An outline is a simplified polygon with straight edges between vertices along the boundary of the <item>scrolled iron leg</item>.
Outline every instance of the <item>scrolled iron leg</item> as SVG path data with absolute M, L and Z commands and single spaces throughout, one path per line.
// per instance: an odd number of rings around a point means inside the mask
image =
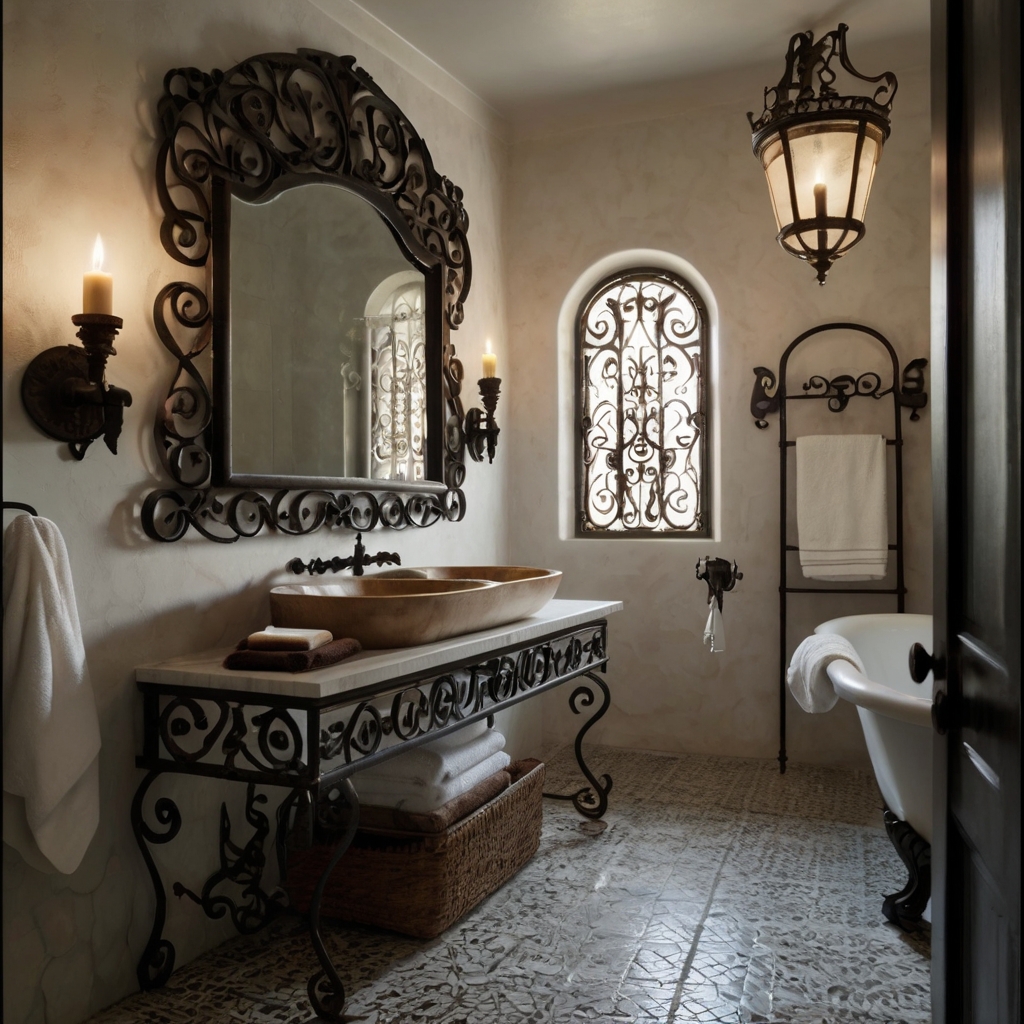
M 884 812 L 884 821 L 887 833 L 908 871 L 908 882 L 901 891 L 884 896 L 882 909 L 885 917 L 891 922 L 908 931 L 913 930 L 920 921 L 930 896 L 931 877 L 930 844 L 906 822 L 899 819 L 887 808 Z
M 330 876 L 352 841 L 358 826 L 359 810 L 358 797 L 350 780 L 346 779 L 337 785 L 342 798 L 352 811 L 344 834 L 319 880 L 312 896 L 309 913 L 309 924 L 311 941 L 322 969 L 309 980 L 307 990 L 313 1008 L 318 1015 L 332 1022 L 344 1021 L 343 1011 L 345 1002 L 345 994 L 343 984 L 328 954 L 320 929 L 320 908 L 324 892 Z
M 607 810 L 609 793 L 612 787 L 612 778 L 606 774 L 599 779 L 590 771 L 583 757 L 582 746 L 584 736 L 589 730 L 606 712 L 610 704 L 610 692 L 605 682 L 594 673 L 588 672 L 584 675 L 601 690 L 603 698 L 598 710 L 583 724 L 575 739 L 575 756 L 581 771 L 590 784 L 571 794 L 561 794 L 543 793 L 546 798 L 571 801 L 577 812 L 585 817 L 596 820 L 601 818 Z M 570 695 L 569 703 L 573 713 L 580 714 L 582 708 L 590 708 L 595 702 L 594 691 L 584 683 L 576 687 Z
M 170 797 L 161 797 L 156 802 L 154 811 L 157 822 L 165 829 L 161 832 L 148 825 L 143 818 L 143 802 L 152 783 L 162 773 L 152 770 L 145 777 L 136 792 L 131 809 L 131 820 L 133 831 L 152 880 L 156 897 L 156 906 L 151 933 L 137 967 L 137 978 L 143 991 L 165 985 L 174 969 L 175 951 L 173 944 L 162 937 L 166 916 L 167 899 L 161 876 L 147 844 L 165 844 L 173 840 L 180 830 L 182 822 L 180 812 Z

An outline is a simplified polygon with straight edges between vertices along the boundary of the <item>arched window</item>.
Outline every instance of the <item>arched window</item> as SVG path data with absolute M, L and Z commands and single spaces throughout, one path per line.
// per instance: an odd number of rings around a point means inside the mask
M 582 536 L 708 536 L 709 530 L 707 471 L 707 314 L 696 290 L 677 274 L 657 267 L 622 270 L 600 282 L 581 303 L 576 322 L 576 369 L 579 436 L 577 451 L 577 535 Z

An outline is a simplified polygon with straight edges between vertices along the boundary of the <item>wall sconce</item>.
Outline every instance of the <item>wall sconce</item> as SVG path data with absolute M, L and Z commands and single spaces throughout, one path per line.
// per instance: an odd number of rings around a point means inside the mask
M 116 353 L 112 343 L 123 324 L 122 319 L 112 315 L 112 275 L 102 272 L 103 246 L 98 235 L 93 254 L 93 270 L 83 278 L 83 312 L 71 318 L 84 347 L 72 345 L 53 347 L 37 355 L 25 370 L 21 389 L 22 401 L 30 418 L 48 436 L 67 443 L 74 458 L 81 461 L 91 442 L 102 435 L 109 450 L 115 454 L 123 420 L 123 409 L 131 405 L 132 397 L 127 390 L 108 385 L 105 380 L 105 366 L 108 358 Z
M 892 71 L 871 78 L 858 73 L 848 59 L 846 43 L 847 24 L 841 24 L 815 43 L 812 32 L 795 34 L 790 40 L 784 75 L 778 85 L 765 88 L 764 112 L 756 119 L 749 113 L 754 154 L 760 159 L 765 172 L 779 232 L 776 238 L 786 251 L 814 266 L 822 286 L 832 263 L 851 249 L 865 234 L 864 218 L 873 177 L 891 127 L 889 117 L 898 82 Z M 837 73 L 829 66 L 836 55 L 843 70 L 863 82 L 881 83 L 871 96 L 841 95 L 832 87 Z
M 468 451 L 474 461 L 482 461 L 485 453 L 489 463 L 493 463 L 499 430 L 494 417 L 500 392 L 501 379 L 496 377 L 496 356 L 491 350 L 491 344 L 488 339 L 483 357 L 483 376 L 478 383 L 485 411 L 475 408 L 469 409 L 465 419 L 465 434 Z

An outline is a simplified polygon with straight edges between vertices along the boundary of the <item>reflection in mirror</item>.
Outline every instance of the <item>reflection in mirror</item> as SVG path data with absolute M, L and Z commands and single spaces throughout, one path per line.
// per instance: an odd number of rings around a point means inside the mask
M 377 479 L 419 481 L 424 479 L 424 443 L 426 432 L 426 373 L 423 274 L 407 269 L 384 280 L 371 295 L 366 306 L 366 343 L 370 352 L 371 374 L 370 454 L 372 478 Z
M 265 203 L 247 203 L 233 195 L 230 201 L 230 417 L 227 425 L 231 476 L 423 480 L 426 407 L 424 324 L 424 274 L 413 268 L 377 210 L 358 195 L 334 184 L 312 183 L 284 190 Z

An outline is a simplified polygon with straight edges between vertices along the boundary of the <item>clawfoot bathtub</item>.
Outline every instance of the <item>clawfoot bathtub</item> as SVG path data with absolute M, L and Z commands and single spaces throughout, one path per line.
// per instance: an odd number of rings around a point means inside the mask
M 816 626 L 815 633 L 837 633 L 851 642 L 864 664 L 865 673 L 860 673 L 849 662 L 836 660 L 826 669 L 838 696 L 856 705 L 874 772 L 886 806 L 884 817 L 887 832 L 908 870 L 908 881 L 903 890 L 885 897 L 882 911 L 889 920 L 903 927 L 913 927 L 925 911 L 930 893 L 930 844 L 932 836 L 932 785 L 931 674 L 920 686 L 910 679 L 907 653 L 915 641 L 932 648 L 932 616 L 909 614 L 870 614 L 836 618 Z

